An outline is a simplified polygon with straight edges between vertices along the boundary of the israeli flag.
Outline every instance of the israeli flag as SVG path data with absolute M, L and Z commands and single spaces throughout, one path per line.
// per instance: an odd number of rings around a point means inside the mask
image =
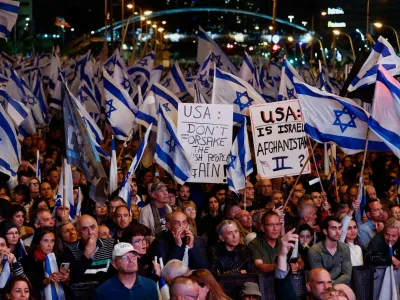
M 41 151 L 37 150 L 36 165 L 36 176 L 41 182 L 41 171 L 40 156 L 40 152 Z
M 236 123 L 241 123 L 244 116 L 245 117 L 249 118 L 249 106 L 257 104 L 264 104 L 266 103 L 262 96 L 257 92 L 253 88 L 250 84 L 235 76 L 227 73 L 217 68 L 214 74 L 214 79 L 212 97 L 212 104 L 233 104 L 233 121 Z
M 65 79 L 63 72 L 59 71 L 58 76 L 55 84 L 54 89 L 48 96 L 49 106 L 61 111 L 62 109 L 63 102 L 62 91 L 64 85 Z
M 260 91 L 260 85 L 258 81 L 258 73 L 256 69 L 250 56 L 245 51 L 244 61 L 243 59 L 242 65 L 239 72 L 239 76 L 238 77 L 247 82 L 252 86 L 255 90 Z
M 105 109 L 106 116 L 112 126 L 114 133 L 117 138 L 121 140 L 125 140 L 130 134 L 133 129 L 135 119 L 135 115 L 138 111 L 137 108 L 131 99 L 128 93 L 116 82 L 112 78 L 107 72 L 108 71 L 104 70 L 103 75 L 104 90 L 106 102 L 106 111 Z
M 213 87 L 211 79 L 211 76 L 214 72 L 213 67 L 211 60 L 211 54 L 209 54 L 204 61 L 200 67 L 195 79 L 194 84 L 194 88 L 195 94 L 194 92 L 195 103 L 202 103 L 207 104 L 211 103 L 211 95 Z
M 4 0 L 0 0 L 0 37 L 6 39 L 10 36 L 10 33 L 12 29 L 16 23 L 18 16 L 20 2 L 18 1 Z
M 11 56 L 6 53 L 7 52 L 1 51 L 0 53 L 0 57 L 1 57 L 3 61 L 5 61 L 10 65 L 12 66 L 15 62 L 15 59 Z M 11 2 L 15 3 L 14 1 Z M 1 4 L 1 0 L 0 2 Z
M 133 90 L 132 85 L 124 64 L 120 58 L 117 58 L 116 63 L 114 67 L 114 71 L 112 77 L 115 81 L 119 83 L 122 88 L 125 89 L 128 94 L 131 95 L 133 94 Z
M 150 78 L 151 72 L 152 71 L 155 59 L 155 54 L 154 52 L 150 52 L 141 59 L 133 66 L 129 68 L 127 72 L 134 84 L 134 88 L 140 87 L 141 89 L 142 94 L 145 95 L 149 87 Z
M 53 47 L 52 55 L 51 59 L 49 75 L 48 84 L 48 90 L 51 96 L 53 94 L 58 78 L 61 68 L 61 64 L 60 59 L 56 51 L 55 47 Z
M 191 172 L 191 166 L 190 159 L 184 150 L 177 137 L 177 131 L 175 126 L 170 118 L 167 114 L 164 106 L 160 105 L 158 112 L 158 125 L 155 158 L 156 162 L 164 168 L 173 178 L 178 184 L 182 184 L 186 182 L 190 176 Z
M 114 136 L 112 136 L 112 146 L 111 157 L 109 173 L 109 195 L 111 195 L 118 187 L 118 173 L 117 168 L 118 170 L 117 162 L 117 158 L 115 144 Z
M 294 78 L 298 79 L 300 82 L 304 82 L 304 81 L 298 73 L 293 67 L 287 60 L 285 56 L 283 63 L 283 65 L 280 85 L 278 95 L 278 101 L 284 101 L 286 100 L 297 99 L 297 96 L 293 81 Z
M 229 155 L 228 162 L 226 166 L 227 176 L 229 189 L 239 194 L 239 190 L 246 188 L 245 187 L 246 181 L 246 177 L 253 172 L 253 168 L 249 143 L 248 139 L 246 118 L 243 118 L 242 125 L 236 137 Z
M 158 120 L 158 107 L 162 106 L 176 127 L 177 122 L 178 106 L 181 101 L 171 92 L 155 82 L 149 91 L 149 92 L 136 116 L 137 118 L 137 123 L 147 127 L 151 124 L 153 124 L 152 129 L 157 132 Z
M 170 91 L 174 94 L 176 94 L 183 93 L 188 91 L 188 87 L 185 79 L 179 66 L 178 62 L 175 62 L 167 76 L 160 82 L 161 85 Z
M 67 163 L 67 159 L 64 159 L 62 168 L 60 176 L 57 194 L 56 198 L 55 207 L 64 206 L 69 208 L 70 219 L 74 221 L 75 213 L 75 208 L 73 190 L 73 183 L 71 166 Z M 53 215 L 55 215 L 56 208 L 53 211 Z
M 163 70 L 163 65 L 158 65 L 151 70 L 150 75 L 150 81 L 149 86 L 151 87 L 154 83 L 158 83 L 160 82 Z
M 203 63 L 211 51 L 211 62 L 215 63 L 216 67 L 222 70 L 233 74 L 238 76 L 238 70 L 236 66 L 235 66 L 221 49 L 207 33 L 199 26 L 198 46 L 197 57 L 197 61 L 199 65 Z
M 26 104 L 29 108 L 30 107 L 35 124 L 38 126 L 45 127 L 46 123 L 43 117 L 43 113 L 41 109 L 41 106 L 39 102 L 36 98 L 23 77 L 21 77 L 21 82 L 26 96 L 25 98 Z
M 113 75 L 116 62 L 117 57 L 119 56 L 119 52 L 118 47 L 114 52 L 107 60 L 103 65 L 104 68 L 111 77 Z
M 21 162 L 21 147 L 17 137 L 17 133 L 9 116 L 4 110 L 2 105 L 0 105 L 0 150 L 0 172 L 8 175 L 12 177 L 16 176 L 19 166 Z
M 11 269 L 7 257 L 4 257 L 2 261 L 1 260 L 2 266 L 0 273 L 0 289 L 3 289 L 8 282 L 12 277 Z
M 148 143 L 149 136 L 151 132 L 152 128 L 152 124 L 150 124 L 146 131 L 144 138 L 141 143 L 135 156 L 131 164 L 127 174 L 126 174 L 119 193 L 119 197 L 123 198 L 127 204 L 127 205 L 130 209 L 131 201 L 131 185 L 130 187 L 131 180 L 130 180 L 134 174 L 140 162 Z
M 75 215 L 81 216 L 82 199 L 83 198 L 80 186 L 78 189 L 78 199 L 76 209 L 76 213 Z
M 309 68 L 310 67 L 303 67 L 301 71 L 301 75 L 304 80 L 308 85 L 315 86 L 316 82 L 315 81 L 315 77 Z
M 267 81 L 271 86 L 277 88 L 278 90 L 280 85 L 281 79 L 281 74 L 282 72 L 278 64 L 273 61 L 270 61 L 270 64 L 267 76 Z
M 49 120 L 48 113 L 48 109 L 44 91 L 43 84 L 42 79 L 41 81 L 40 75 L 38 70 L 36 70 L 32 75 L 32 91 L 37 100 L 40 107 L 40 110 L 42 114 L 42 117 L 46 124 L 48 124 Z
M 400 57 L 397 56 L 395 51 L 388 41 L 380 35 L 373 49 L 357 75 L 353 80 L 349 86 L 347 91 L 351 92 L 355 90 L 366 86 L 372 84 L 376 83 L 376 76 L 379 65 L 382 65 L 392 75 L 400 75 Z
M 321 143 L 332 142 L 336 144 L 348 155 L 364 151 L 368 126 L 368 122 L 369 114 L 359 106 L 351 99 L 341 97 L 325 92 L 301 82 L 294 78 L 295 86 L 302 112 L 302 114 L 305 124 L 305 131 L 315 140 Z M 377 135 L 370 131 L 368 146 L 368 150 L 373 151 L 390 151 Z
M 55 283 L 51 282 L 51 283 L 44 287 L 45 300 L 64 300 L 66 299 L 63 288 L 61 283 Z M 49 278 L 51 274 L 55 272 L 59 272 L 55 255 L 54 253 L 51 253 L 46 255 L 46 260 L 45 258 L 44 266 L 45 278 Z
M 87 53 L 79 57 L 76 61 L 75 65 L 74 76 L 72 80 L 68 82 L 68 86 L 71 92 L 75 95 L 77 94 L 79 87 L 80 84 L 84 77 L 85 73 L 85 69 L 87 65 L 90 60 L 90 49 Z
M 376 80 L 375 93 L 372 105 L 372 109 L 368 124 L 371 130 L 373 130 L 393 152 L 400 159 L 400 84 L 381 64 L 378 68 L 377 76 Z
M 0 89 L 0 103 L 2 106 L 6 111 L 10 117 L 16 129 L 17 128 L 18 128 L 24 120 L 28 117 L 29 109 L 19 102 L 10 97 L 8 93 L 4 90 Z

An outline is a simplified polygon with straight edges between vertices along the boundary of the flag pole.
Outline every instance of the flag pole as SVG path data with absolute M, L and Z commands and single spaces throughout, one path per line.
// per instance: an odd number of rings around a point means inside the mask
M 312 155 L 312 153 L 311 153 L 310 153 L 305 161 L 303 166 L 289 194 L 284 204 L 283 209 L 285 209 L 293 193 L 294 189 L 298 182 L 304 170 L 310 159 Z M 318 143 L 317 141 L 311 151 L 312 152 L 315 150 L 318 145 Z
M 124 146 L 121 150 L 117 158 L 117 162 L 119 160 L 124 150 L 127 146 L 127 142 L 132 138 L 133 132 L 133 126 L 128 136 L 125 140 L 123 146 Z
M 317 175 L 320 183 L 321 188 L 321 192 L 324 192 L 324 190 L 320 176 L 318 169 L 318 168 L 315 158 L 314 151 L 312 151 L 312 156 L 315 166 L 315 167 L 317 171 Z M 308 135 L 308 139 L 310 146 L 311 149 L 312 147 L 312 145 L 310 137 Z
M 247 203 L 246 190 L 247 181 L 247 177 L 245 174 L 245 181 L 244 196 L 244 209 L 245 211 L 247 207 Z
M 337 171 L 336 169 L 333 175 L 334 175 L 335 194 L 336 198 L 336 203 L 339 203 L 340 201 L 338 194 L 337 179 Z M 330 156 L 331 166 L 334 166 L 333 153 L 332 145 L 331 144 L 330 151 Z

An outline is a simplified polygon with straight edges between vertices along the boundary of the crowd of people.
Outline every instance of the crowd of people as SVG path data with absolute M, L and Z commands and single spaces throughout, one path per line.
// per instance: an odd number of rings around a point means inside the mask
M 324 158 L 320 148 L 316 149 L 310 174 L 272 179 L 259 178 L 256 172 L 247 179 L 245 188 L 238 195 L 228 189 L 227 184 L 210 184 L 188 183 L 179 186 L 160 167 L 140 168 L 131 180 L 131 206 L 118 195 L 118 190 L 111 194 L 107 203 L 103 205 L 90 199 L 88 184 L 81 170 L 73 168 L 74 201 L 77 205 L 79 189 L 83 196 L 81 213 L 71 220 L 68 206 L 56 205 L 55 197 L 58 189 L 64 146 L 60 142 L 61 122 L 55 118 L 49 130 L 40 136 L 34 135 L 25 138 L 22 147 L 22 161 L 17 175 L 18 185 L 10 190 L 7 176 L 0 174 L 0 254 L 3 258 L 2 275 L 10 269 L 10 278 L 0 277 L 0 283 L 5 299 L 42 299 L 49 287 L 62 288 L 67 299 L 71 293 L 70 287 L 77 283 L 95 282 L 99 284 L 93 297 L 97 299 L 158 299 L 162 289 L 159 284 L 164 281 L 169 288 L 170 299 L 261 299 L 262 288 L 252 282 L 245 283 L 239 295 L 228 295 L 216 280 L 218 276 L 257 273 L 274 273 L 277 299 L 297 299 L 291 280 L 292 275 L 307 272 L 307 291 L 310 299 L 356 299 L 351 289 L 352 267 L 364 264 L 400 268 L 400 210 L 398 192 L 399 162 L 392 153 L 367 153 L 366 163 L 362 175 L 363 152 L 349 157 L 337 152 L 339 164 L 333 164 L 327 177 L 321 170 Z M 124 153 L 118 159 L 118 184 L 122 183 L 135 154 L 135 142 L 124 148 L 121 144 L 116 148 Z M 42 178 L 35 177 L 36 160 L 35 155 L 38 149 L 40 153 Z M 51 273 L 44 266 L 51 254 L 57 267 Z M 363 178 L 365 198 L 359 192 L 359 177 Z M 106 151 L 110 151 L 110 137 L 106 136 L 103 146 Z M 103 164 L 106 171 L 110 168 L 110 162 L 104 159 Z M 321 182 L 309 185 L 311 180 L 319 177 Z

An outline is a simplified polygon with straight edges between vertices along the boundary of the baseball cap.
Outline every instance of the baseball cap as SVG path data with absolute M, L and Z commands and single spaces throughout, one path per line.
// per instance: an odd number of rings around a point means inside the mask
M 112 260 L 114 261 L 116 257 L 122 256 L 129 252 L 133 252 L 138 253 L 138 251 L 134 249 L 132 245 L 128 243 L 123 243 L 123 242 L 115 245 L 112 254 Z

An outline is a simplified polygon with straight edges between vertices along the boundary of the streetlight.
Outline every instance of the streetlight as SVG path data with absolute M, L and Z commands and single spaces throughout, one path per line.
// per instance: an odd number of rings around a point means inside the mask
M 144 15 L 147 16 L 151 15 L 153 12 L 149 10 L 145 11 L 144 10 Z
M 164 25 L 168 23 L 166 21 L 162 21 L 163 26 Z
M 353 43 L 351 36 L 346 33 L 342 32 L 338 30 L 333 30 L 333 34 L 337 36 L 342 35 L 340 34 L 347 36 L 349 39 L 352 53 L 353 59 L 354 63 L 356 59 Z
M 291 36 L 290 36 L 287 38 L 289 42 L 293 42 L 294 38 Z
M 320 16 L 325 16 L 327 15 L 326 11 L 323 11 L 317 14 L 314 14 L 312 17 L 311 26 L 311 30 L 313 37 L 314 35 L 314 24 L 315 16 L 322 15 Z M 313 44 L 311 44 L 311 56 L 310 63 L 311 65 L 314 60 L 313 55 Z
M 133 4 L 127 4 L 127 8 L 129 9 L 133 9 Z
M 385 25 L 380 22 L 376 22 L 372 24 L 377 28 L 380 28 L 385 27 L 389 28 L 394 32 L 396 39 L 398 50 L 399 53 L 400 49 L 400 44 L 398 34 L 395 28 L 388 25 Z
M 259 26 L 255 26 L 255 30 L 259 30 Z

